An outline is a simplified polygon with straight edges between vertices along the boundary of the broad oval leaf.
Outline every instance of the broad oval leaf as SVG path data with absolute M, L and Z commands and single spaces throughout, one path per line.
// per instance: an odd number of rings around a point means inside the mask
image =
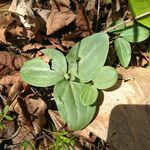
M 81 99 L 82 104 L 86 106 L 91 105 L 94 103 L 95 103 L 96 100 L 98 96 L 98 91 L 93 85 L 89 84 L 84 84 L 81 90 L 80 97 L 80 101 Z
M 105 66 L 101 68 L 97 71 L 97 74 L 93 80 L 94 86 L 99 89 L 107 89 L 111 87 L 116 83 L 118 79 L 118 75 L 117 71 L 113 68 L 109 66 Z
M 54 95 L 57 106 L 60 114 L 63 119 L 68 123 L 69 127 L 73 130 L 78 130 L 82 129 L 88 125 L 90 123 L 94 116 L 96 111 L 96 103 L 95 103 L 92 105 L 88 106 L 84 106 L 81 102 L 80 97 L 81 89 L 83 84 L 81 83 L 76 83 L 72 81 L 62 80 L 64 81 L 60 81 L 59 83 L 54 86 Z
M 67 60 L 69 64 L 69 73 L 79 78 L 81 83 L 82 82 L 85 83 L 91 80 L 94 74 L 98 67 L 102 67 L 104 64 L 106 60 L 109 48 L 109 39 L 108 35 L 104 32 L 100 32 L 87 37 L 82 40 L 73 47 L 67 56 Z
M 65 56 L 59 51 L 54 49 L 43 49 L 42 52 L 46 55 L 51 59 L 52 59 L 52 69 L 58 72 L 65 74 L 67 71 L 67 64 Z
M 120 62 L 122 66 L 127 67 L 129 65 L 131 58 L 131 47 L 129 42 L 122 38 L 119 38 L 114 41 L 115 47 L 116 52 Z
M 148 14 L 146 15 L 145 16 L 140 18 L 141 19 L 138 19 L 139 22 L 146 26 L 150 28 L 150 0 L 128 0 L 130 9 L 132 13 L 134 16 L 135 17 L 139 16 L 143 14 L 147 14 L 146 13 Z
M 141 26 L 132 26 L 128 28 L 127 28 L 123 31 L 121 32 L 120 36 L 126 39 L 127 41 L 132 42 L 140 42 L 146 40 L 149 36 L 149 30 L 148 29 Z
M 32 86 L 45 87 L 49 86 L 54 85 L 64 78 L 63 75 L 55 71 L 51 70 L 49 65 L 44 62 L 41 58 L 35 58 L 31 60 L 24 64 L 25 65 L 21 68 L 20 73 L 23 80 L 29 84 L 34 85 Z

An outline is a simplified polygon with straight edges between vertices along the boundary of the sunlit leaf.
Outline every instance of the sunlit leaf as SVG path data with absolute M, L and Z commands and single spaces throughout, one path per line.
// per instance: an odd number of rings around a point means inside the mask
M 67 60 L 69 64 L 69 73 L 79 78 L 81 82 L 87 82 L 91 80 L 97 69 L 98 68 L 103 66 L 106 60 L 109 48 L 109 39 L 108 35 L 104 32 L 100 32 L 87 37 L 82 40 L 73 47 L 67 56 Z
M 115 69 L 109 66 L 105 66 L 103 67 L 97 71 L 97 74 L 93 80 L 94 86 L 99 89 L 106 89 L 111 87 L 116 83 L 118 79 L 118 75 Z
M 96 88 L 92 85 L 90 84 L 84 84 L 81 90 L 80 97 L 80 99 L 83 105 L 87 106 L 93 104 L 96 100 L 98 96 L 98 92 Z
M 121 32 L 120 36 L 126 39 L 127 41 L 132 42 L 140 42 L 146 40 L 149 36 L 149 30 L 148 29 L 141 26 L 132 26 L 128 28 L 127 28 L 123 31 Z
M 139 22 L 146 26 L 150 28 L 150 4 L 150 0 L 128 0 L 130 9 L 134 17 L 140 16 L 140 15 L 144 14 L 149 13 L 149 14 L 144 16 L 145 17 L 141 17 L 140 19 L 138 19 Z
M 116 52 L 120 62 L 122 66 L 127 67 L 129 65 L 131 58 L 131 47 L 129 42 L 122 38 L 119 38 L 114 41 L 115 47 Z
M 54 71 L 59 72 L 65 74 L 67 71 L 67 64 L 65 56 L 59 51 L 54 49 L 43 49 L 42 51 L 45 55 L 49 56 L 49 57 L 52 61 L 52 70 L 56 70 Z
M 21 76 L 25 82 L 26 82 L 32 85 L 40 87 L 45 87 L 53 85 L 57 83 L 65 77 L 60 73 L 52 70 L 51 70 L 49 65 L 42 60 L 43 59 L 37 58 L 35 58 L 31 60 L 24 64 L 24 66 L 22 67 L 20 72 Z
M 83 83 L 77 83 L 70 81 L 64 80 L 55 85 L 54 90 L 54 95 L 59 112 L 63 119 L 68 123 L 69 127 L 73 130 L 78 130 L 82 129 L 88 125 L 91 121 L 96 111 L 96 103 L 93 103 L 95 104 L 89 106 L 85 106 L 81 103 L 80 96 L 81 91 Z

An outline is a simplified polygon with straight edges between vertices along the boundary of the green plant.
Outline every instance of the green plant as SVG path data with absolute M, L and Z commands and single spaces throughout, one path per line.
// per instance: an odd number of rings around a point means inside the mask
M 131 57 L 132 52 L 130 43 L 134 43 L 141 42 L 145 40 L 149 37 L 149 30 L 146 28 L 140 25 L 134 25 L 127 27 L 124 25 L 124 21 L 121 19 L 119 19 L 113 24 L 114 26 L 120 24 L 118 25 L 121 25 L 116 28 L 108 31 L 117 35 L 117 37 L 114 41 L 114 42 L 116 53 L 122 66 L 127 67 L 128 67 L 129 63 L 130 63 Z
M 24 150 L 28 150 L 30 147 L 30 150 L 35 150 L 35 148 L 31 142 L 27 140 L 23 140 L 23 143 L 22 141 L 21 145 L 23 149 Z
M 59 132 L 61 133 L 57 132 L 52 132 L 52 134 L 55 140 L 54 143 L 51 147 L 52 147 L 56 150 L 68 150 L 72 147 L 75 147 L 75 142 L 74 137 L 71 138 L 67 137 L 68 133 L 69 132 L 63 131 Z
M 73 130 L 79 130 L 84 128 L 90 123 L 94 116 L 96 112 L 97 105 L 96 100 L 98 96 L 98 90 L 110 88 L 112 86 L 117 82 L 118 76 L 117 71 L 113 68 L 108 66 L 104 66 L 107 56 L 109 49 L 109 36 L 104 32 L 100 32 L 85 38 L 72 47 L 70 51 L 66 57 L 60 52 L 56 50 L 52 49 L 46 49 L 42 50 L 42 53 L 48 56 L 52 60 L 52 65 L 50 66 L 46 63 L 40 58 L 35 58 L 29 61 L 22 67 L 20 72 L 23 80 L 32 85 L 40 87 L 43 87 L 55 85 L 54 88 L 54 95 L 57 106 L 60 114 L 64 120 L 68 123 L 69 127 Z
M 128 0 L 130 9 L 132 14 L 133 14 L 133 16 L 137 18 L 137 21 L 146 26 L 150 28 L 150 1 L 148 0 Z M 140 18 L 138 17 L 141 16 Z
M 2 119 L 5 119 L 9 121 L 13 120 L 13 118 L 9 115 L 8 114 L 9 110 L 9 106 L 7 104 L 2 111 L 1 113 L 0 111 L 0 129 L 4 129 L 5 127 L 5 126 L 2 121 L 4 120 Z

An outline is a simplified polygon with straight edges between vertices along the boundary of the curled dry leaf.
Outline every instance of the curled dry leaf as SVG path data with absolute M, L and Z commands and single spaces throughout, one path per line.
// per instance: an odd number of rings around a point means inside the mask
M 35 11 L 37 15 L 36 15 L 38 23 L 39 21 L 40 23 L 40 30 L 44 31 L 45 33 L 46 29 L 46 25 L 50 12 L 50 10 L 46 9 L 41 9 L 35 8 L 34 11 Z
M 18 21 L 18 17 L 14 15 L 15 16 L 13 16 L 9 14 L 8 14 L 4 16 L 3 16 L 0 21 L 0 33 L 1 31 L 0 39 L 0 43 L 5 44 L 12 44 L 13 42 L 13 46 L 15 44 L 19 45 L 23 45 L 24 43 L 22 44 L 21 40 L 17 39 L 17 37 L 22 37 L 26 38 L 27 42 L 29 37 L 30 38 L 31 38 L 33 33 L 29 30 L 24 27 L 20 26 L 19 22 Z M 17 43 L 14 42 L 17 41 Z
M 21 82 L 17 82 L 13 84 L 9 91 L 7 99 L 7 103 L 8 105 L 12 104 L 13 100 L 15 100 L 16 96 L 22 92 L 23 92 L 24 88 L 25 90 L 26 84 L 24 82 L 20 81 Z
M 75 43 L 74 41 L 79 38 L 81 37 L 82 33 L 83 32 L 77 32 L 73 33 L 70 33 L 63 35 L 62 40 L 62 45 L 68 48 L 72 47 L 76 44 Z
M 36 15 L 35 17 L 33 10 L 32 9 L 34 1 L 30 0 L 27 1 L 23 0 L 22 1 L 18 0 L 13 0 L 11 5 L 9 9 L 9 11 L 15 12 L 15 13 L 19 14 L 20 21 L 21 21 L 25 28 L 30 29 L 33 33 L 33 35 L 31 35 L 31 37 L 34 36 L 34 34 L 38 31 L 39 27 L 39 25 L 36 19 Z
M 85 37 L 91 34 L 92 32 L 91 27 L 92 29 L 92 22 L 89 18 L 85 9 L 85 7 L 81 6 L 77 6 L 77 11 L 76 22 L 75 23 L 77 27 L 77 31 L 79 32 L 80 31 L 81 32 L 82 30 L 82 37 Z
M 68 25 L 74 21 L 76 17 L 76 15 L 71 11 L 69 7 L 70 3 L 70 1 L 68 0 L 67 1 L 61 0 L 55 0 L 55 1 L 53 0 L 52 3 L 52 9 L 47 21 L 47 33 L 48 35 L 52 34 L 57 31 Z
M 10 16 L 12 15 L 7 15 L 1 18 L 0 27 L 0 34 L 1 32 L 0 37 L 0 43 L 8 44 L 7 43 L 7 38 L 10 38 L 7 36 L 8 30 L 9 29 L 12 27 L 13 29 L 13 26 L 11 25 L 15 24 L 13 23 L 17 21 L 15 19 Z
M 150 145 L 149 139 L 150 131 L 150 126 L 149 122 L 150 116 L 150 91 L 149 93 L 150 87 L 150 69 L 138 68 L 130 68 L 128 69 L 118 68 L 118 72 L 123 76 L 123 81 L 119 80 L 117 85 L 111 89 L 104 92 L 104 100 L 102 97 L 98 99 L 103 102 L 99 109 L 98 115 L 90 125 L 82 131 L 80 133 L 88 138 L 89 132 L 91 132 L 95 134 L 99 137 L 107 141 L 114 149 L 123 150 L 134 150 L 149 149 Z
M 41 98 L 36 95 L 30 95 L 23 99 L 19 97 L 16 98 L 11 105 L 10 108 L 11 111 L 15 111 L 19 115 L 18 117 L 18 121 L 20 121 L 22 125 L 29 129 L 31 132 L 34 129 L 33 133 L 34 131 L 37 135 L 40 132 L 44 125 L 46 121 L 45 118 L 44 114 L 47 107 L 45 103 Z
M 36 49 L 42 49 L 44 46 L 42 44 L 38 43 L 34 43 L 34 44 L 31 43 L 26 45 L 22 48 L 22 52 L 26 52 L 29 51 Z
M 58 49 L 62 50 L 60 51 L 65 51 L 60 42 L 58 38 L 49 38 L 49 40 L 53 45 L 54 46 Z

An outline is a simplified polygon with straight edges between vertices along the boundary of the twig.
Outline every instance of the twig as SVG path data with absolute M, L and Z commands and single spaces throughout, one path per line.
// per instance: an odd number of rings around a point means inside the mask
M 140 19 L 149 15 L 150 15 L 150 12 L 145 12 L 147 13 L 144 13 L 140 15 L 135 17 L 136 18 L 130 19 L 129 19 L 125 21 L 124 22 L 114 26 L 105 30 L 105 32 L 108 32 L 124 24 L 127 26 L 128 26 L 131 24 L 128 25 L 129 21 L 131 23 L 135 21 L 136 20 Z

